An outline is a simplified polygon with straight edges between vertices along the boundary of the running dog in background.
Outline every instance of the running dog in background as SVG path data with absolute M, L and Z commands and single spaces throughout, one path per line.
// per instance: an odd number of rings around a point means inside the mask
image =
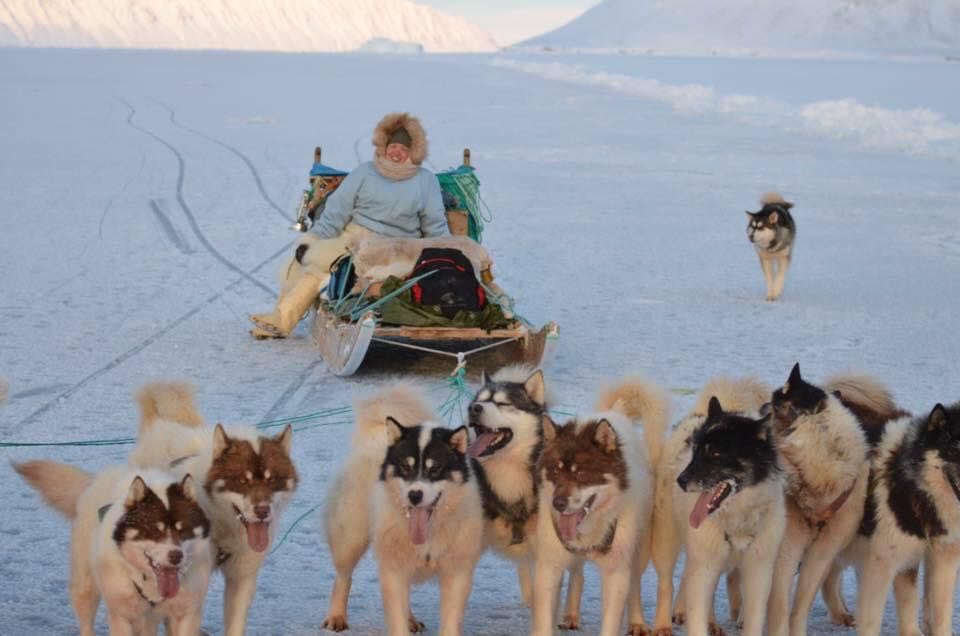
M 766 282 L 767 290 L 766 301 L 778 300 L 782 294 L 786 275 L 791 263 L 792 252 L 796 237 L 796 226 L 793 218 L 789 211 L 794 206 L 775 193 L 770 193 L 763 196 L 761 200 L 762 209 L 757 212 L 746 211 L 748 218 L 747 235 L 757 252 Z
M 170 636 L 195 636 L 199 634 L 204 602 L 213 565 L 209 522 L 198 502 L 198 489 L 190 475 L 177 479 L 165 472 L 156 470 L 138 470 L 125 466 L 111 467 L 94 476 L 75 467 L 41 459 L 14 466 L 15 470 L 33 487 L 39 491 L 46 503 L 72 520 L 70 578 L 70 596 L 82 636 L 94 636 L 95 619 L 101 596 L 105 602 L 110 635 L 156 634 L 159 622 L 166 621 Z
M 694 493 L 686 494 L 676 480 L 692 460 L 694 436 L 705 424 L 711 399 L 716 396 L 728 413 L 757 413 L 769 399 L 771 391 L 768 385 L 753 377 L 738 378 L 712 378 L 697 395 L 694 407 L 676 426 L 667 439 L 657 471 L 652 558 L 657 573 L 658 585 L 657 603 L 654 627 L 656 636 L 668 636 L 672 633 L 672 622 L 681 625 L 686 622 L 686 593 L 688 568 L 684 569 L 680 588 L 674 605 L 674 572 L 681 550 L 685 548 L 691 525 L 690 515 L 698 496 Z M 738 619 L 740 600 L 740 587 L 734 575 L 728 575 L 728 596 L 733 620 Z M 710 625 L 716 630 L 712 596 L 709 602 Z M 747 461 L 760 461 L 760 455 Z
M 870 376 L 847 374 L 828 379 L 821 388 L 803 380 L 798 363 L 793 368 L 785 384 L 772 394 L 771 409 L 774 435 L 786 469 L 787 481 L 787 529 L 778 557 L 776 573 L 768 607 L 768 633 L 772 636 L 805 636 L 807 627 L 807 618 L 818 588 L 824 581 L 838 555 L 855 537 L 863 515 L 869 477 L 869 458 L 882 434 L 885 423 L 907 414 L 897 408 L 889 390 Z M 799 576 L 791 604 L 790 591 L 799 567 Z
M 556 623 L 556 603 L 564 570 L 589 559 L 594 562 L 600 571 L 602 590 L 601 636 L 619 636 L 625 608 L 628 604 L 628 634 L 636 636 L 648 633 L 640 596 L 641 577 L 649 559 L 655 469 L 668 419 L 668 402 L 662 390 L 638 380 L 627 380 L 602 394 L 598 406 L 600 413 L 575 419 L 559 427 L 547 415 L 543 416 L 544 447 L 537 466 L 539 483 L 537 528 L 535 550 L 533 625 L 531 635 L 540 636 L 553 634 Z
M 523 604 L 532 607 L 532 575 L 534 559 L 532 541 L 536 531 L 537 499 L 536 465 L 543 447 L 542 417 L 547 406 L 546 388 L 542 371 L 523 365 L 515 365 L 501 368 L 491 376 L 483 373 L 481 386 L 468 409 L 469 424 L 476 437 L 469 448 L 482 498 L 485 520 L 485 543 L 497 553 L 512 561 L 516 565 Z M 570 570 L 566 610 L 561 622 L 564 629 L 578 629 L 583 579 L 582 563 Z
M 346 610 L 353 569 L 372 541 L 378 564 L 387 632 L 392 636 L 422 631 L 424 626 L 411 615 L 409 598 L 411 585 L 438 576 L 441 589 L 440 634 L 460 635 L 464 612 L 471 588 L 474 568 L 483 550 L 483 513 L 479 489 L 467 455 L 469 433 L 465 426 L 452 430 L 436 425 L 437 418 L 416 389 L 400 384 L 356 405 L 356 426 L 351 454 L 329 491 L 325 516 L 327 536 L 337 573 L 325 627 L 335 631 L 347 629 Z
M 194 474 L 200 486 L 197 490 L 199 503 L 210 520 L 217 565 L 224 573 L 224 633 L 228 636 L 241 636 L 245 630 L 247 615 L 256 592 L 256 579 L 276 532 L 280 516 L 298 484 L 298 475 L 291 458 L 292 428 L 289 424 L 276 437 L 263 436 L 253 427 L 206 427 L 194 404 L 192 387 L 176 383 L 156 383 L 144 387 L 137 395 L 142 413 L 138 443 L 130 458 L 131 465 L 166 469 L 178 476 Z

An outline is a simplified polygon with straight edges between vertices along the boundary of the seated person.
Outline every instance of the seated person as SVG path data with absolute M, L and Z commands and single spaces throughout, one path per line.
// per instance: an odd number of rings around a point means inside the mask
M 284 268 L 284 287 L 272 313 L 249 316 L 256 327 L 250 332 L 257 338 L 284 338 L 293 330 L 329 279 L 329 267 L 343 253 L 351 237 L 373 234 L 390 237 L 435 237 L 449 234 L 440 187 L 436 176 L 421 166 L 427 154 L 426 134 L 418 119 L 405 113 L 392 113 L 385 116 L 375 128 L 372 141 L 375 148 L 374 159 L 355 168 L 329 197 L 322 213 L 310 231 L 317 236 L 304 236 Z

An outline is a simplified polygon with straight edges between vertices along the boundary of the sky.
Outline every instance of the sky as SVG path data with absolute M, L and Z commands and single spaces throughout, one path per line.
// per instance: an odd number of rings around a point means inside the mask
M 592 6 L 598 4 L 600 0 L 416 0 L 418 4 L 427 5 L 448 13 L 464 17 L 492 34 L 499 45 L 510 45 L 546 32 L 567 23 Z

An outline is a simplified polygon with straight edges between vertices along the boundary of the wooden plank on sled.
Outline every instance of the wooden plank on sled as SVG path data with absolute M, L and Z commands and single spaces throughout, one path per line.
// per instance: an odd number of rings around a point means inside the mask
M 526 338 L 530 333 L 528 329 L 524 327 L 508 329 L 497 329 L 490 331 L 478 328 L 430 327 L 388 326 L 378 326 L 376 330 L 376 337 L 405 338 L 415 340 L 477 340 L 515 338 Z

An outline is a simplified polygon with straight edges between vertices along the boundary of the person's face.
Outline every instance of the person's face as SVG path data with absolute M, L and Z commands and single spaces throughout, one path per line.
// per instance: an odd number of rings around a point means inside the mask
M 410 149 L 402 143 L 390 143 L 385 150 L 385 155 L 391 162 L 404 163 L 410 158 Z

